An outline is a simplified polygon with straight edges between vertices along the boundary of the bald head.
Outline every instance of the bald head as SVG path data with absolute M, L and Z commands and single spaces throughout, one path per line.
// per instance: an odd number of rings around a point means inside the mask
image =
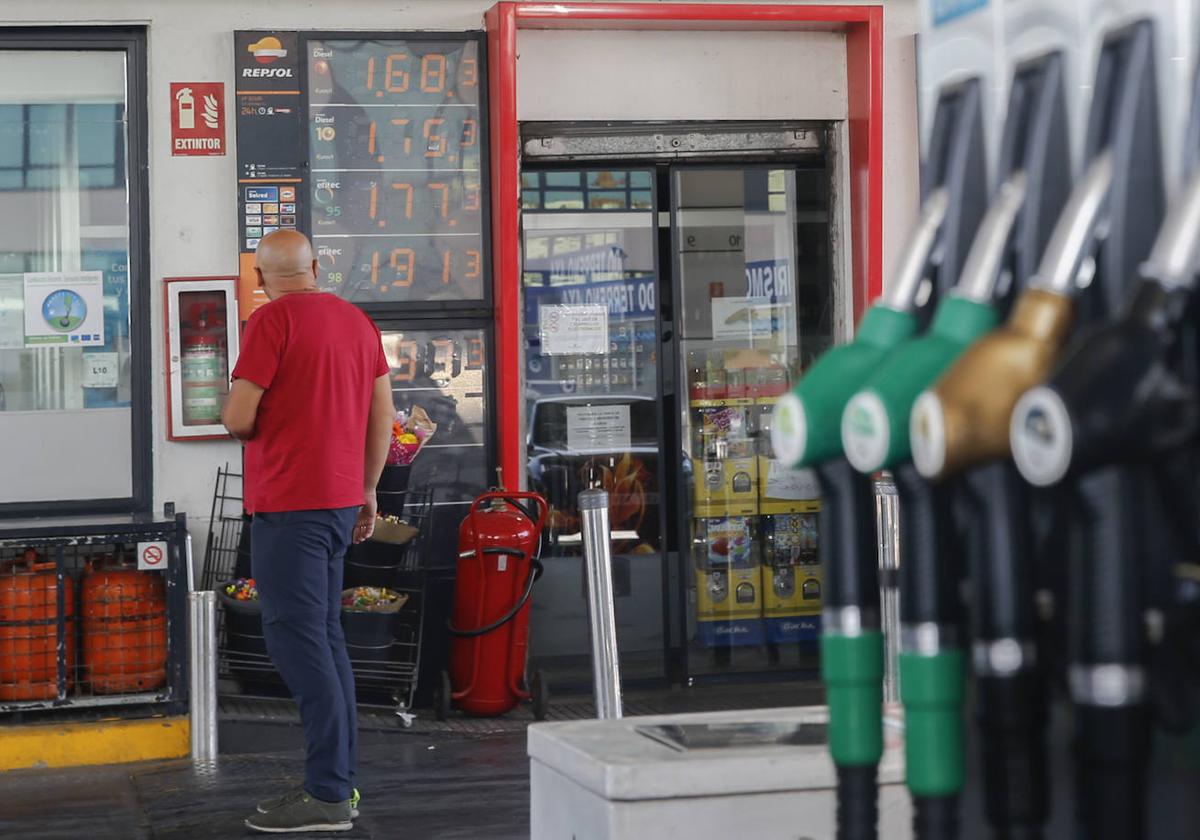
M 309 239 L 295 230 L 278 230 L 262 238 L 256 252 L 256 268 L 261 284 L 270 299 L 292 292 L 316 289 L 316 276 L 317 266 Z

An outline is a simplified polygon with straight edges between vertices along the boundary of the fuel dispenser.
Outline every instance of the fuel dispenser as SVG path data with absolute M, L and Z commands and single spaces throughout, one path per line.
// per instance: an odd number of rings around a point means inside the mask
M 985 815 L 997 837 L 1039 837 L 1048 812 L 1049 781 L 1046 769 L 1046 673 L 1039 654 L 1035 597 L 1039 574 L 1034 560 L 1027 489 L 1010 462 L 1008 424 L 1015 402 L 1027 388 L 1043 380 L 1061 353 L 1079 308 L 1084 315 L 1104 309 L 1148 247 L 1161 213 L 1162 200 L 1152 24 L 1144 20 L 1107 35 L 1100 53 L 1085 140 L 1085 170 L 1058 219 L 1037 270 L 1021 292 L 1006 323 L 970 347 L 933 386 L 915 399 L 910 420 L 910 440 L 915 464 L 922 476 L 939 482 L 960 475 L 970 509 L 970 548 L 972 664 L 977 686 L 977 720 L 984 771 Z
M 1184 162 L 1191 170 L 1118 317 L 1081 335 L 1046 384 L 1031 389 L 1020 398 L 1011 418 L 1010 436 L 1015 462 L 1030 484 L 1065 488 L 1084 535 L 1071 557 L 1069 690 L 1076 723 L 1076 816 L 1084 836 L 1098 840 L 1135 840 L 1146 836 L 1146 801 L 1152 725 L 1179 730 L 1194 725 L 1196 664 L 1191 651 L 1197 629 L 1196 589 L 1175 576 L 1180 564 L 1194 563 L 1200 544 L 1197 539 L 1196 448 L 1200 419 L 1194 289 L 1200 264 L 1200 170 L 1195 165 L 1200 136 L 1191 136 Z M 1200 77 L 1199 73 L 1191 126 L 1200 126 Z
M 844 456 L 840 434 L 841 416 L 847 400 L 897 346 L 914 334 L 958 272 L 983 210 L 986 174 L 983 146 L 983 81 L 973 77 L 947 82 L 939 98 L 927 164 L 928 180 L 918 222 L 911 234 L 897 279 L 863 316 L 855 340 L 828 351 L 776 405 L 771 421 L 771 447 L 785 466 L 814 468 L 821 490 L 820 530 L 823 547 L 823 593 L 821 659 L 830 712 L 829 743 L 838 774 L 838 837 L 842 840 L 868 840 L 877 836 L 876 770 L 883 750 L 882 717 L 883 641 L 881 631 L 874 500 L 870 478 L 859 475 Z
M 900 686 L 905 711 L 907 783 L 914 801 L 914 838 L 959 837 L 958 802 L 965 776 L 962 718 L 965 689 L 965 656 L 957 584 L 963 573 L 950 484 L 930 485 L 911 464 L 909 417 L 913 401 L 972 343 L 998 323 L 999 310 L 1013 293 L 1012 277 L 1026 277 L 1046 244 L 1046 216 L 1057 216 L 1069 188 L 1069 154 L 1064 103 L 1064 56 L 1060 50 L 1019 63 L 1014 73 L 998 159 L 1000 184 L 975 238 L 956 286 L 940 303 L 928 333 L 899 346 L 847 404 L 842 420 L 842 439 L 848 460 L 866 476 L 883 469 L 893 471 L 900 495 L 901 531 L 901 621 Z

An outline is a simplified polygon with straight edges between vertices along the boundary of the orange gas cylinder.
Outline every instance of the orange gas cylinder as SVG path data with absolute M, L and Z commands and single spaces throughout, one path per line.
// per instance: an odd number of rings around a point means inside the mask
M 19 701 L 52 699 L 58 696 L 58 584 L 55 562 L 40 562 L 37 553 L 28 549 L 23 559 L 6 565 L 0 573 L 0 700 Z M 72 578 L 63 576 L 63 613 L 65 617 L 64 652 L 68 688 L 72 685 L 75 662 L 74 588 Z
M 166 594 L 162 574 L 154 571 L 139 571 L 129 562 L 106 557 L 88 562 L 82 585 L 83 637 L 83 677 L 97 695 L 152 690 L 164 685 L 166 678 L 167 638 Z

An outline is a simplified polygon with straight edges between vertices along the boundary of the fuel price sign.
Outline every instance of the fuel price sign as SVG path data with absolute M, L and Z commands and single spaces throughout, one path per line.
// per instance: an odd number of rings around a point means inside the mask
M 320 268 L 321 287 L 359 303 L 482 299 L 484 290 L 484 159 L 478 47 L 477 40 L 311 39 L 306 42 L 308 67 L 309 221 Z

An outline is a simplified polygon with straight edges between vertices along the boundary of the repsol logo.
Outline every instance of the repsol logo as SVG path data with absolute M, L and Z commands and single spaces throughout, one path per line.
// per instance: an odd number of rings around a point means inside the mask
M 293 78 L 293 72 L 291 68 L 281 67 L 247 67 L 242 69 L 242 78 Z

